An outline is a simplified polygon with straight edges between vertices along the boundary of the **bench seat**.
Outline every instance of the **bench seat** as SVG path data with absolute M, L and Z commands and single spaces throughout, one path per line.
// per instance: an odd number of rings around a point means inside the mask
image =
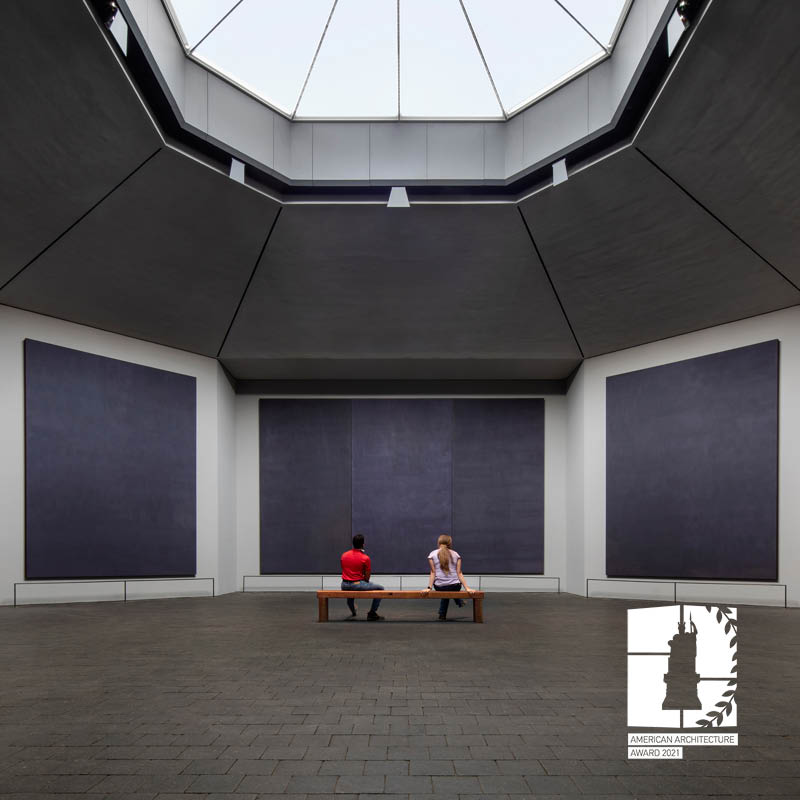
M 473 601 L 473 622 L 483 623 L 482 604 L 485 592 L 477 591 L 471 594 L 465 591 L 434 591 L 426 592 L 418 590 L 384 590 L 366 591 L 344 590 L 319 590 L 317 594 L 319 613 L 319 622 L 328 621 L 328 600 L 333 599 L 377 599 L 460 599 Z

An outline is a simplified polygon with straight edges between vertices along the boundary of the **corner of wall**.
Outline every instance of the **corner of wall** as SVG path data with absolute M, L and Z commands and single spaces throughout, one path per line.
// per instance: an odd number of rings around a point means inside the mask
M 566 496 L 567 500 L 565 541 L 566 545 L 566 569 L 565 590 L 570 593 L 583 595 L 586 575 L 584 538 L 585 534 L 584 516 L 585 512 L 585 457 L 585 414 L 586 408 L 585 361 L 579 368 L 568 390 L 566 406 L 567 411 L 566 462 Z
M 218 548 L 217 569 L 218 584 L 216 593 L 221 594 L 236 591 L 238 584 L 237 572 L 236 487 L 236 400 L 235 393 L 221 365 L 216 363 L 217 411 L 218 426 L 217 433 Z

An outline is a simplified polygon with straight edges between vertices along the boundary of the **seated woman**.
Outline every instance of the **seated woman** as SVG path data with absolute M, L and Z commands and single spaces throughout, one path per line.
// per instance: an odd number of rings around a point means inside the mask
M 443 534 L 438 537 L 438 549 L 431 552 L 428 557 L 430 572 L 427 593 L 432 589 L 439 591 L 459 591 L 463 589 L 471 594 L 473 590 L 467 585 L 462 573 L 462 561 L 460 555 L 451 548 L 453 537 Z M 445 598 L 440 603 L 438 620 L 445 621 L 450 600 Z M 456 605 L 462 607 L 464 602 L 460 599 L 455 599 Z

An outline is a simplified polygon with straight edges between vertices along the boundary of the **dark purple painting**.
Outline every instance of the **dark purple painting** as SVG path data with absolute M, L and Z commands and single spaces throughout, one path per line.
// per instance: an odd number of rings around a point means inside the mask
M 777 580 L 779 341 L 767 342 L 607 378 L 606 390 L 607 437 L 606 442 L 606 567 L 608 576 L 746 580 Z
M 181 576 L 194 576 L 196 567 L 196 378 L 26 339 L 25 346 L 26 512 L 26 579 Z

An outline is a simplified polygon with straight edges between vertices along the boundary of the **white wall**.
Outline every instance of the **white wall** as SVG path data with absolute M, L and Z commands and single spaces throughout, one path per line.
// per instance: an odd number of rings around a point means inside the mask
M 584 368 L 582 364 L 569 389 L 567 396 L 567 472 L 566 546 L 564 591 L 582 595 L 585 578 L 584 547 L 585 530 L 584 517 L 585 509 L 584 494 L 585 472 L 584 447 L 584 426 L 586 393 Z
M 237 396 L 236 403 L 237 508 L 238 566 L 240 588 L 242 575 L 258 576 L 260 570 L 259 557 L 259 445 L 258 396 Z M 564 396 L 547 396 L 545 400 L 545 551 L 544 575 L 564 579 L 566 559 L 566 487 L 567 467 L 566 448 L 567 426 L 567 402 Z M 508 588 L 517 590 L 552 591 L 556 583 L 549 581 L 508 579 Z M 322 576 L 314 576 L 304 580 L 291 580 L 285 585 L 292 589 L 320 589 Z M 273 585 L 262 581 L 252 583 L 277 588 L 286 581 L 276 581 Z M 404 576 L 403 588 L 412 588 L 412 576 Z M 328 576 L 336 576 L 338 564 L 332 564 Z M 467 564 L 466 577 L 473 578 Z
M 13 595 L 13 584 L 24 580 L 24 390 L 23 340 L 29 338 L 104 356 L 193 376 L 197 379 L 197 576 L 216 578 L 218 590 L 231 591 L 235 586 L 234 568 L 220 554 L 226 535 L 230 545 L 235 553 L 233 490 L 230 481 L 219 481 L 223 464 L 232 480 L 233 444 L 233 394 L 215 360 L 0 305 L 0 604 L 11 603 Z
M 218 583 L 217 590 L 220 594 L 236 591 L 240 586 L 237 576 L 236 484 L 236 395 L 221 366 L 216 363 L 217 409 L 217 434 L 218 450 L 217 469 L 218 505 Z
M 259 545 L 260 525 L 259 480 L 259 431 L 258 408 L 259 398 L 254 396 L 241 395 L 236 397 L 236 450 L 237 472 L 236 499 L 237 555 L 237 574 L 241 588 L 242 575 L 258 575 L 260 571 L 260 549 Z
M 788 585 L 788 604 L 800 607 L 800 438 L 800 308 L 793 308 L 586 360 L 568 393 L 569 435 L 568 531 L 567 582 L 570 591 L 584 594 L 584 578 L 604 578 L 605 574 L 605 379 L 609 376 L 709 354 L 773 339 L 780 339 L 779 444 L 779 582 Z M 752 594 L 742 589 L 742 602 L 752 601 Z

